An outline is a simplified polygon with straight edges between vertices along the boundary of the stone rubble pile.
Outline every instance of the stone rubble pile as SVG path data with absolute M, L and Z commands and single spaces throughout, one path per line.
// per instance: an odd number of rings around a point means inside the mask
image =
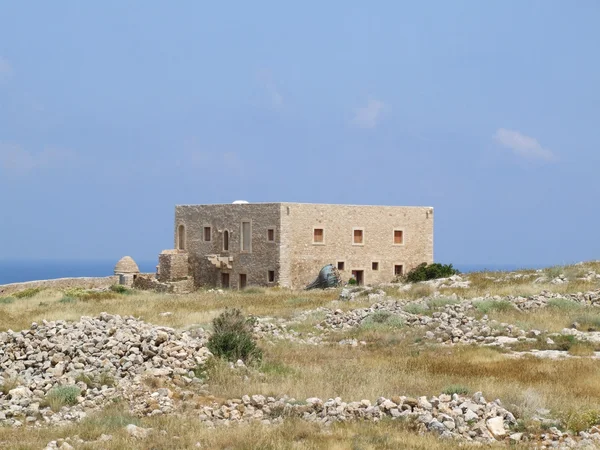
M 489 320 L 486 315 L 479 320 L 466 313 L 474 308 L 473 303 L 467 302 L 446 305 L 442 311 L 433 312 L 431 316 L 427 315 L 410 313 L 406 311 L 407 304 L 397 301 L 390 300 L 374 304 L 370 307 L 356 309 L 345 312 L 339 309 L 329 312 L 324 321 L 316 326 L 320 329 L 347 329 L 363 325 L 365 321 L 379 313 L 388 313 L 399 317 L 407 327 L 427 327 L 426 338 L 444 344 L 455 343 L 493 345 L 503 346 L 521 341 L 535 341 L 535 337 L 542 333 L 536 330 L 527 332 L 514 325 Z
M 85 411 L 99 408 L 113 398 L 127 396 L 129 391 L 139 389 L 143 376 L 163 378 L 182 384 L 188 384 L 196 381 L 193 370 L 207 360 L 210 354 L 205 345 L 208 337 L 202 332 L 178 332 L 170 328 L 150 325 L 134 318 L 102 313 L 97 317 L 83 317 L 77 322 L 58 321 L 33 323 L 30 329 L 18 332 L 10 331 L 0 333 L 0 385 L 5 387 L 0 393 L 0 424 L 19 426 L 25 423 L 59 423 L 79 420 L 87 415 Z M 48 405 L 48 394 L 61 387 L 68 387 L 79 394 L 73 404 L 55 412 Z
M 300 333 L 288 328 L 289 325 L 297 323 L 299 322 L 297 320 L 291 321 L 286 321 L 282 319 L 276 319 L 268 317 L 258 318 L 257 319 L 253 328 L 253 332 L 256 337 L 268 337 L 277 340 L 286 340 L 301 344 L 318 345 L 323 342 L 323 337 L 316 335 L 312 332 L 306 333 Z
M 327 425 L 341 421 L 357 420 L 378 421 L 385 418 L 410 420 L 415 424 L 417 431 L 431 431 L 445 438 L 456 438 L 470 441 L 491 442 L 508 438 L 508 427 L 516 425 L 516 418 L 503 407 L 500 401 L 487 402 L 481 393 L 477 393 L 472 397 L 443 394 L 437 397 L 424 397 L 414 398 L 399 396 L 389 399 L 381 397 L 373 404 L 368 400 L 345 402 L 339 397 L 325 401 L 318 398 L 309 398 L 304 402 L 299 402 L 292 398 L 284 397 L 278 399 L 261 395 L 244 396 L 240 399 L 232 399 L 220 405 L 216 403 L 201 409 L 200 420 L 211 426 L 221 425 L 227 422 L 258 421 L 268 424 L 281 423 L 285 417 L 296 417 L 309 421 Z

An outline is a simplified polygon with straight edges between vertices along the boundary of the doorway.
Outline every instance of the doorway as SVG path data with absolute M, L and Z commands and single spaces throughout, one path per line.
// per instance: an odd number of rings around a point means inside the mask
M 239 274 L 239 289 L 245 289 L 247 284 L 247 278 L 246 274 Z
M 355 279 L 356 279 L 357 285 L 362 286 L 364 283 L 364 270 L 352 270 L 352 273 Z
M 221 287 L 224 288 L 229 288 L 230 286 L 230 274 L 228 273 L 222 272 L 221 275 Z

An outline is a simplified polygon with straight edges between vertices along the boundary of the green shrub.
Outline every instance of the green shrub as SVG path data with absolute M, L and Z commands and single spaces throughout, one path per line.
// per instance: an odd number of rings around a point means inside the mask
M 564 414 L 563 420 L 567 428 L 576 433 L 587 430 L 593 426 L 600 424 L 600 411 L 596 410 L 572 410 Z
M 82 382 L 86 384 L 88 388 L 99 388 L 103 386 L 113 387 L 115 385 L 115 381 L 112 375 L 104 371 L 98 374 L 86 373 L 80 373 L 75 379 L 76 382 Z
M 395 329 L 402 328 L 404 325 L 402 318 L 387 311 L 376 311 L 365 318 L 362 322 L 361 326 L 365 329 L 382 329 Z
M 547 307 L 567 311 L 571 310 L 580 309 L 582 306 L 578 303 L 572 300 L 567 299 L 563 298 L 554 298 L 547 301 Z
M 51 408 L 55 412 L 60 410 L 64 406 L 77 404 L 77 399 L 81 394 L 80 388 L 74 385 L 65 385 L 63 386 L 59 386 L 52 389 L 47 393 L 45 399 L 47 403 Z
M 405 280 L 412 283 L 441 278 L 446 278 L 459 273 L 459 271 L 453 268 L 452 264 L 447 264 L 433 263 L 431 264 L 423 263 L 413 269 L 405 276 Z
M 75 303 L 77 300 L 75 298 L 66 296 L 63 296 L 59 301 L 59 303 Z
M 34 296 L 43 290 L 42 288 L 29 288 L 22 291 L 17 292 L 13 294 L 13 297 L 20 299 L 23 298 L 29 298 Z
M 353 277 L 348 280 L 348 285 L 356 285 L 358 284 L 357 280 Z
M 488 314 L 492 312 L 504 312 L 509 311 L 515 309 L 514 305 L 510 302 L 506 300 L 480 300 L 473 303 L 477 310 L 484 314 Z
M 460 303 L 460 300 L 454 298 L 444 297 L 435 297 L 437 298 L 432 298 L 427 301 L 429 308 L 434 309 L 441 309 L 448 305 L 452 305 Z
M 239 309 L 235 308 L 230 310 L 227 310 L 213 320 L 213 333 L 209 339 L 208 344 L 209 350 L 216 356 L 234 362 L 241 358 L 247 365 L 262 360 L 262 350 L 257 346 L 252 334 L 253 326 L 256 321 L 252 318 L 246 318 Z
M 132 291 L 125 286 L 121 285 L 111 285 L 110 288 L 111 291 L 120 294 L 125 294 L 127 295 L 132 294 Z
M 577 324 L 577 328 L 581 331 L 600 331 L 600 316 L 595 314 L 587 314 L 578 317 L 574 320 Z
M 0 304 L 10 304 L 14 302 L 15 300 L 15 298 L 13 297 L 0 297 Z
M 429 308 L 426 306 L 422 304 L 414 303 L 410 303 L 404 306 L 404 310 L 412 314 L 422 315 L 427 314 L 431 312 Z
M 557 350 L 567 351 L 571 349 L 574 345 L 578 343 L 577 338 L 573 335 L 559 335 L 551 337 L 554 342 Z
M 469 393 L 469 389 L 467 387 L 460 385 L 450 385 L 443 390 L 443 393 L 449 395 L 457 394 L 461 395 L 465 395 Z

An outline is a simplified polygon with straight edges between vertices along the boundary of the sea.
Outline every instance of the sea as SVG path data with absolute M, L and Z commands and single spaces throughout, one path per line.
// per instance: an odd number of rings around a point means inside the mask
M 101 277 L 113 275 L 113 271 L 116 261 L 111 260 L 83 261 L 51 260 L 0 260 L 0 285 L 19 282 L 61 278 L 82 277 Z M 156 270 L 157 261 L 136 261 L 141 272 L 150 273 L 154 273 Z
M 116 262 L 111 260 L 85 261 L 47 260 L 0 260 L 0 285 L 19 282 L 60 278 L 81 277 L 100 277 L 112 275 L 114 266 Z M 463 273 L 476 272 L 485 270 L 490 271 L 508 271 L 526 268 L 540 268 L 540 265 L 491 264 L 457 264 L 453 266 Z M 154 273 L 156 269 L 157 261 L 136 261 L 141 272 Z

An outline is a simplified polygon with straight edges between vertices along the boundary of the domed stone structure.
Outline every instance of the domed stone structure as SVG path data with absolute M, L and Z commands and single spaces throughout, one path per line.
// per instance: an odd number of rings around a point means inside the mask
M 125 256 L 119 260 L 115 266 L 114 271 L 114 275 L 125 274 L 136 274 L 140 273 L 139 269 L 137 265 L 133 259 L 129 256 Z

